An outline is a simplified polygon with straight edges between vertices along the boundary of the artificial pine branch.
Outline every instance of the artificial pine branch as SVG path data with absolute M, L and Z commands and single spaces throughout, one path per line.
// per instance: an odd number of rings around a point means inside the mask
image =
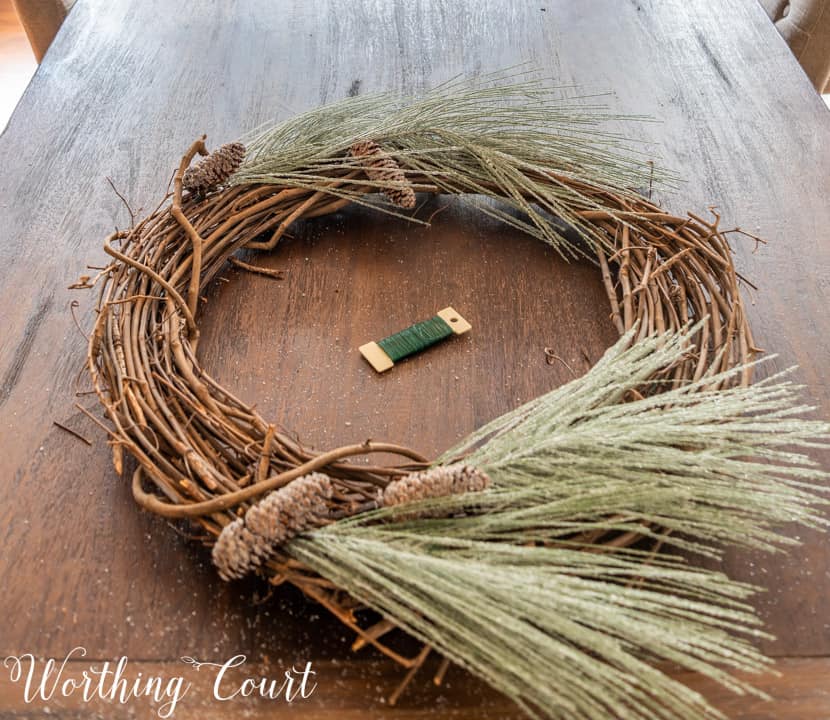
M 608 122 L 620 119 L 590 97 L 575 97 L 563 90 L 549 89 L 525 72 L 512 77 L 496 74 L 476 81 L 452 81 L 416 98 L 381 94 L 349 98 L 280 123 L 260 128 L 246 138 L 247 157 L 230 181 L 234 184 L 261 183 L 316 189 L 366 205 L 364 194 L 331 186 L 331 172 L 364 167 L 360 157 L 349 158 L 349 149 L 367 143 L 383 147 L 384 157 L 405 169 L 410 180 L 416 178 L 441 192 L 478 194 L 499 199 L 502 204 L 478 203 L 482 211 L 547 242 L 567 257 L 586 254 L 563 237 L 564 223 L 579 229 L 587 240 L 606 242 L 594 226 L 574 212 L 579 209 L 607 209 L 602 195 L 564 183 L 549 182 L 557 177 L 590 179 L 595 190 L 605 188 L 614 193 L 646 185 L 654 174 L 653 158 L 634 143 L 606 130 Z M 388 193 L 401 193 L 401 178 L 376 176 L 349 181 Z M 657 172 L 657 182 L 670 182 L 669 174 Z M 562 222 L 550 223 L 551 216 Z M 631 121 L 645 118 L 626 117 Z
M 287 552 L 510 696 L 533 717 L 654 719 L 720 717 L 702 698 L 654 667 L 666 661 L 705 675 L 739 693 L 754 692 L 726 670 L 761 672 L 769 662 L 750 641 L 763 636 L 758 619 L 746 601 L 755 590 L 717 573 L 685 565 L 681 559 L 610 546 L 586 547 L 573 539 L 593 531 L 678 532 L 666 541 L 716 556 L 722 542 L 769 550 L 791 541 L 775 533 L 778 525 L 792 521 L 823 528 L 821 485 L 828 475 L 798 450 L 829 446 L 830 425 L 798 418 L 797 387 L 777 377 L 749 386 L 709 392 L 704 386 L 720 380 L 714 376 L 629 402 L 620 402 L 631 389 L 642 388 L 655 369 L 679 360 L 688 348 L 687 336 L 678 333 L 649 338 L 632 345 L 627 334 L 583 377 L 500 418 L 466 439 L 444 456 L 445 463 L 460 456 L 492 477 L 492 487 L 480 493 L 438 498 L 354 517 L 290 542 Z

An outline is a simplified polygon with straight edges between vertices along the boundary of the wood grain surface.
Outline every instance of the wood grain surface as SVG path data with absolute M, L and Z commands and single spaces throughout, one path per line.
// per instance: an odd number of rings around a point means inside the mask
M 73 319 L 91 326 L 92 296 L 65 288 L 103 258 L 101 239 L 130 220 L 105 179 L 110 176 L 136 209 L 154 207 L 183 151 L 203 131 L 214 147 L 273 117 L 285 117 L 346 95 L 381 90 L 420 91 L 450 77 L 531 63 L 560 85 L 580 85 L 619 112 L 650 115 L 658 121 L 627 128 L 647 143 L 644 150 L 686 179 L 657 198 L 677 212 L 717 205 L 725 221 L 769 239 L 763 247 L 735 234 L 737 265 L 758 287 L 750 310 L 756 341 L 776 356 L 763 373 L 797 364 L 810 401 L 825 418 L 830 414 L 830 321 L 826 311 L 830 285 L 830 122 L 827 110 L 755 0 L 551 1 L 532 3 L 492 0 L 356 1 L 179 0 L 78 0 L 0 140 L 0 578 L 0 655 L 25 652 L 61 657 L 80 644 L 94 657 L 163 663 L 184 655 L 222 661 L 232 655 L 338 663 L 339 680 L 319 689 L 318 709 L 291 708 L 292 717 L 341 717 L 338 707 L 361 707 L 356 695 L 396 675 L 372 654 L 354 661 L 342 626 L 289 590 L 255 603 L 267 590 L 253 581 L 221 584 L 197 538 L 136 510 L 125 482 L 115 475 L 102 434 L 73 404 L 96 409 L 81 371 L 85 342 Z M 434 217 L 430 230 L 356 210 L 300 225 L 276 252 L 248 259 L 286 271 L 282 282 L 229 269 L 210 291 L 203 309 L 201 355 L 216 377 L 317 448 L 371 438 L 398 440 L 432 454 L 494 416 L 585 371 L 615 338 L 596 269 L 562 262 L 542 246 L 486 219 L 457 199 L 437 197 L 417 210 L 420 218 Z M 766 587 L 757 604 L 777 640 L 764 648 L 780 657 L 830 656 L 830 553 L 825 536 L 801 532 L 802 547 L 776 557 L 728 553 L 723 566 L 734 576 Z M 356 352 L 361 343 L 387 335 L 450 304 L 474 324 L 473 332 L 376 376 Z M 812 662 L 786 677 L 812 677 L 802 695 L 814 703 L 788 715 L 785 704 L 729 704 L 735 718 L 828 718 L 824 661 Z M 498 699 L 479 708 L 478 684 L 457 670 L 437 707 L 454 717 L 506 718 Z M 413 689 L 387 717 L 433 717 L 425 690 Z M 93 441 L 91 447 L 52 424 L 57 420 Z M 791 686 L 770 679 L 769 690 L 786 697 Z M 547 362 L 545 346 L 565 361 Z
M 452 668 L 440 688 L 427 681 L 412 685 L 405 702 L 390 708 L 384 689 L 398 683 L 400 672 L 385 660 L 355 660 L 347 664 L 332 660 L 314 663 L 316 688 L 305 701 L 298 696 L 288 705 L 283 696 L 272 698 L 255 695 L 219 701 L 213 693 L 224 699 L 240 689 L 246 680 L 282 677 L 286 665 L 275 662 L 248 664 L 224 672 L 217 687 L 218 667 L 195 668 L 180 661 L 154 662 L 128 661 L 123 676 L 128 679 L 162 678 L 166 683 L 179 677 L 190 687 L 175 706 L 175 720 L 201 720 L 228 717 L 231 710 L 246 720 L 294 719 L 313 720 L 418 720 L 424 718 L 522 720 L 526 717 L 509 701 L 485 684 Z M 823 658 L 781 658 L 776 664 L 776 675 L 768 675 L 760 685 L 775 698 L 774 703 L 755 697 L 737 696 L 711 681 L 684 673 L 677 676 L 704 696 L 726 716 L 743 720 L 806 720 L 830 718 L 830 692 L 824 679 L 830 675 L 830 660 Z M 124 704 L 109 698 L 85 702 L 78 692 L 62 698 L 58 693 L 48 702 L 25 702 L 20 683 L 12 682 L 6 673 L 0 673 L 0 719 L 9 720 L 20 718 L 60 718 L 64 720 L 129 720 L 155 717 L 170 696 L 155 700 L 150 696 L 131 697 Z M 91 664 L 102 669 L 102 662 L 70 661 L 61 677 L 79 680 Z M 434 658 L 423 670 L 432 671 L 438 666 Z

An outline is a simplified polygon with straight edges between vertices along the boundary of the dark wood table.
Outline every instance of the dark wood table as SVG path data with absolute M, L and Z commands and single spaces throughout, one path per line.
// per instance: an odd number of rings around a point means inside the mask
M 292 706 L 241 700 L 229 703 L 185 701 L 176 717 L 217 717 L 225 713 L 302 718 L 505 718 L 517 715 L 507 702 L 455 668 L 442 688 L 434 688 L 425 670 L 393 710 L 383 700 L 401 672 L 371 650 L 352 655 L 342 626 L 292 592 L 251 583 L 223 584 L 213 571 L 206 551 L 171 525 L 137 510 L 125 481 L 115 475 L 104 436 L 73 404 L 96 409 L 81 368 L 86 344 L 80 332 L 92 322 L 92 295 L 66 289 L 89 265 L 103 262 L 102 239 L 129 217 L 105 179 L 109 176 L 135 208 L 152 209 L 185 148 L 204 131 L 214 147 L 275 116 L 284 117 L 346 95 L 380 90 L 419 91 L 459 73 L 471 74 L 531 62 L 559 83 L 604 93 L 613 109 L 659 119 L 635 129 L 664 164 L 682 173 L 687 183 L 658 199 L 677 212 L 717 205 L 725 220 L 770 240 L 764 247 L 734 235 L 738 267 L 757 285 L 750 310 L 756 341 L 777 356 L 766 372 L 797 364 L 811 401 L 826 418 L 830 409 L 830 115 L 756 1 L 544 0 L 530 3 L 495 0 L 387 2 L 131 0 L 78 0 L 0 140 L 0 579 L 0 655 L 25 653 L 62 658 L 79 645 L 95 660 L 128 656 L 133 667 L 149 674 L 182 673 L 181 655 L 220 662 L 240 652 L 265 669 L 313 660 L 320 684 L 311 699 Z M 457 200 L 438 197 L 419 211 L 425 219 L 438 210 L 430 230 L 356 210 L 302 225 L 278 251 L 256 261 L 286 271 L 282 282 L 229 269 L 204 306 L 200 352 L 216 377 L 317 447 L 383 436 L 433 453 L 503 411 L 585 371 L 614 339 L 599 275 L 593 267 L 564 263 L 539 244 L 484 219 Z M 826 536 L 799 531 L 802 547 L 775 557 L 727 553 L 725 570 L 768 589 L 757 604 L 777 640 L 764 643 L 784 674 L 758 683 L 777 698 L 769 704 L 729 696 L 694 678 L 684 678 L 736 718 L 830 718 L 830 555 Z M 363 362 L 355 348 L 452 303 L 474 323 L 474 334 L 378 377 Z M 145 701 L 102 709 L 71 699 L 51 702 L 51 713 L 67 718 L 152 716 Z M 30 716 L 19 687 L 0 671 L 0 718 Z M 54 425 L 57 421 L 93 441 L 91 447 Z M 544 347 L 551 347 L 568 363 L 547 363 Z

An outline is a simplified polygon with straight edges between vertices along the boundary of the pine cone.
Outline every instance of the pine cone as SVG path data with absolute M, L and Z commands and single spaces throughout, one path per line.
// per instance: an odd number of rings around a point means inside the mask
M 245 527 L 243 519 L 239 518 L 233 521 L 223 528 L 212 550 L 212 560 L 223 580 L 228 581 L 242 577 L 268 557 L 270 553 L 270 543 L 253 533 Z
M 319 519 L 327 514 L 328 507 L 326 501 L 332 497 L 332 487 L 330 478 L 322 473 L 312 473 L 296 480 L 281 489 L 271 493 L 247 511 L 245 517 L 245 523 L 248 529 L 267 540 L 273 545 L 281 545 L 306 529 L 319 524 Z
M 363 141 L 352 145 L 349 152 L 353 157 L 361 158 L 365 173 L 370 180 L 377 182 L 390 182 L 400 183 L 399 187 L 382 188 L 382 191 L 391 202 L 400 207 L 409 209 L 414 208 L 416 200 L 415 193 L 399 164 L 376 143 L 372 141 Z
M 212 550 L 212 559 L 222 579 L 226 581 L 240 578 L 273 556 L 276 548 L 309 528 L 318 526 L 329 510 L 326 501 L 332 497 L 331 478 L 321 473 L 313 473 L 295 480 L 288 485 L 269 494 L 258 503 L 249 508 L 244 517 L 236 519 L 223 528 Z
M 240 166 L 244 158 L 246 150 L 243 144 L 235 142 L 223 145 L 200 161 L 186 170 L 183 177 L 183 187 L 192 193 L 202 195 L 225 183 L 228 179 Z
M 390 483 L 383 491 L 383 506 L 395 506 L 435 498 L 458 494 L 483 491 L 490 485 L 490 479 L 485 473 L 470 465 L 456 464 L 447 466 L 439 466 L 422 472 L 412 473 Z

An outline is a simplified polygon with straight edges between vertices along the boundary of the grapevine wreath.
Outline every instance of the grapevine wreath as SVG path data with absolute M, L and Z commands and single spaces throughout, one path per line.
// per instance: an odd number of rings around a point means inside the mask
M 104 246 L 112 261 L 97 277 L 102 286 L 87 364 L 107 419 L 116 470 L 124 473 L 124 450 L 133 458 L 132 491 L 140 507 L 168 518 L 190 519 L 208 532 L 218 573 L 229 582 L 251 571 L 297 587 L 357 633 L 356 647 L 372 645 L 407 669 L 393 702 L 433 650 L 443 656 L 435 681 L 439 683 L 450 661 L 487 680 L 535 718 L 703 718 L 717 714 L 703 698 L 663 672 L 667 663 L 708 676 L 738 693 L 757 692 L 729 671 L 761 672 L 769 663 L 752 642 L 764 634 L 748 600 L 754 589 L 682 560 L 692 554 L 715 557 L 724 545 L 771 549 L 787 541 L 774 531 L 784 521 L 821 526 L 819 486 L 826 474 L 798 450 L 826 446 L 828 425 L 800 418 L 796 387 L 779 377 L 749 384 L 755 349 L 729 244 L 716 216 L 674 215 L 637 193 L 647 162 L 601 124 L 611 119 L 601 109 L 551 92 L 532 79 L 456 81 L 407 102 L 388 95 L 358 96 L 261 129 L 209 154 L 203 137 L 188 148 L 158 209 L 127 230 L 114 232 Z M 435 460 L 396 443 L 367 440 L 322 452 L 313 451 L 211 378 L 197 359 L 199 293 L 235 258 L 238 250 L 272 250 L 292 224 L 361 204 L 417 220 L 417 193 L 463 194 L 484 212 L 547 242 L 567 257 L 597 264 L 620 339 L 586 375 L 489 423 Z M 423 649 L 410 658 L 385 641 L 395 627 L 422 641 Z M 382 465 L 375 454 L 399 459 Z

